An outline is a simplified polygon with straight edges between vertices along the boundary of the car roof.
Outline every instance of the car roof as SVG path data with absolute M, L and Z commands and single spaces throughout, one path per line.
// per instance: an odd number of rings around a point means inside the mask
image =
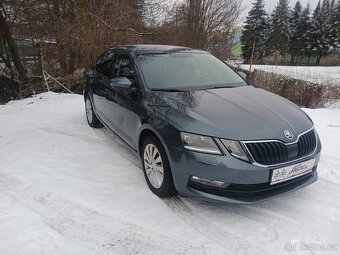
M 129 51 L 134 53 L 141 54 L 160 53 L 166 53 L 171 52 L 188 50 L 192 50 L 191 48 L 179 46 L 166 45 L 146 44 L 137 44 L 135 45 L 125 45 L 114 47 L 116 49 L 121 49 Z

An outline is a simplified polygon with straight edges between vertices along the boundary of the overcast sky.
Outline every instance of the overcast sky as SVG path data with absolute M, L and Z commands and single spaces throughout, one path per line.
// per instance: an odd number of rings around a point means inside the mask
M 265 0 L 265 7 L 268 12 L 271 12 L 275 7 L 279 1 L 280 0 Z M 309 2 L 311 6 L 312 9 L 315 8 L 319 0 L 300 0 L 300 2 L 303 7 L 307 6 L 308 1 Z M 242 1 L 243 5 L 247 7 L 247 9 L 246 14 L 251 9 L 252 5 L 255 1 L 256 0 L 244 0 Z M 293 8 L 297 1 L 297 0 L 289 0 L 290 4 Z
M 253 3 L 257 0 L 240 0 L 245 8 L 245 9 L 241 17 L 240 18 L 240 23 L 243 23 L 245 19 L 245 18 L 252 7 L 253 6 L 252 3 Z M 265 4 L 265 7 L 268 13 L 271 13 L 279 1 L 280 0 L 264 0 Z M 307 6 L 308 3 L 310 3 L 312 11 L 316 6 L 319 1 L 320 0 L 300 0 L 300 2 L 303 8 Z M 292 7 L 296 6 L 295 5 L 298 0 L 289 0 L 290 6 Z M 183 2 L 183 0 L 168 0 L 166 1 L 173 2 Z

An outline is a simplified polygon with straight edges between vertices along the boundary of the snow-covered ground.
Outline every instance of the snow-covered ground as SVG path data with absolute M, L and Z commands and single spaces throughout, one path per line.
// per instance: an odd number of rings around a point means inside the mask
M 307 81 L 312 82 L 318 84 L 327 85 L 331 85 L 340 86 L 340 66 L 331 67 L 319 66 L 286 66 L 264 65 L 252 65 L 252 71 L 255 69 L 268 72 L 282 75 L 293 78 Z M 249 65 L 243 65 L 243 64 L 239 67 L 248 71 L 250 67 Z
M 89 128 L 84 117 L 82 96 L 65 94 L 44 93 L 35 97 L 0 106 L 0 253 L 5 255 L 66 254 L 78 255 L 99 254 L 241 254 L 340 254 L 340 109 L 328 109 L 306 110 L 313 120 L 323 143 L 323 150 L 319 170 L 319 180 L 306 188 L 275 199 L 251 206 L 209 203 L 177 196 L 170 199 L 160 199 L 150 192 L 144 180 L 139 159 L 104 128 L 97 130 Z

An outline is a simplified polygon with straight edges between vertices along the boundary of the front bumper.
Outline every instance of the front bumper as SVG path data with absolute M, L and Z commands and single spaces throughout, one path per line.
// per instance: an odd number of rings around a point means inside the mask
M 317 165 L 319 161 L 321 146 L 320 145 L 314 154 L 304 159 L 274 167 L 267 167 L 257 166 L 247 162 L 242 161 L 233 157 L 226 150 L 223 155 L 212 155 L 189 151 L 183 148 L 177 147 L 169 148 L 170 156 L 170 163 L 172 170 L 174 183 L 177 190 L 181 195 L 200 198 L 206 200 L 243 204 L 250 204 L 266 200 L 288 192 L 290 192 L 311 184 L 317 180 Z M 270 178 L 273 170 L 282 167 L 295 164 L 306 161 L 313 158 L 316 158 L 312 173 L 310 173 L 278 184 L 270 185 Z M 199 184 L 190 180 L 190 176 L 196 176 L 202 178 L 226 183 L 223 187 L 219 188 Z

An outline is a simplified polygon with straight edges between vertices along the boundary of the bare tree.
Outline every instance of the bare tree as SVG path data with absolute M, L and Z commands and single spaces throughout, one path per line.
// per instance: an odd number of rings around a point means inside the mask
M 65 77 L 77 70 L 89 66 L 103 49 L 122 44 L 149 43 L 171 44 L 187 46 L 195 48 L 207 49 L 215 53 L 227 48 L 231 32 L 235 25 L 241 10 L 241 0 L 184 0 L 180 1 L 158 0 L 0 0 L 0 56 L 11 74 L 12 80 L 31 80 L 32 74 L 27 66 L 26 60 L 32 62 L 31 58 L 27 58 L 22 50 L 22 46 L 18 47 L 18 43 L 25 43 L 30 42 L 34 47 L 39 46 L 34 55 L 34 61 L 39 61 L 40 70 L 44 69 L 55 76 Z M 23 85 L 16 85 L 14 90 L 16 95 L 20 95 Z M 32 77 L 41 78 L 41 73 L 35 73 Z M 33 91 L 32 87 L 26 85 L 24 89 Z
M 20 58 L 18 48 L 15 42 L 12 31 L 12 26 L 16 21 L 19 16 L 20 18 L 20 13 L 24 5 L 22 1 L 13 1 L 17 3 L 13 6 L 13 2 L 2 0 L 0 2 L 0 32 L 3 44 L 3 47 L 8 48 L 8 54 L 6 56 L 2 55 L 2 59 L 7 65 L 10 71 L 12 70 L 11 65 L 12 60 L 17 73 L 20 80 L 26 80 L 27 74 L 25 69 Z M 20 88 L 16 88 L 16 92 L 20 95 Z
M 225 47 L 242 11 L 242 1 L 238 0 L 186 0 L 187 45 L 195 48 L 208 49 L 219 49 Z

